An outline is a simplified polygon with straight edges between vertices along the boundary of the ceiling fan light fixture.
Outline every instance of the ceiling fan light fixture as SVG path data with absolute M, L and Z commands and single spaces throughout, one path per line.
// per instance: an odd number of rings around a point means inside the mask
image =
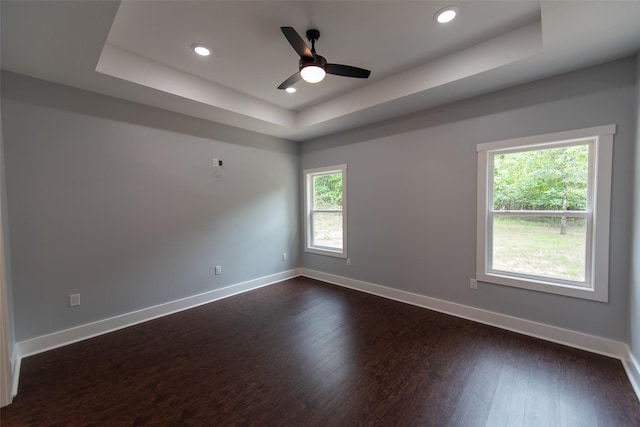
M 301 74 L 302 79 L 309 83 L 317 83 L 323 80 L 326 75 L 326 71 L 321 67 L 317 65 L 312 65 L 312 64 L 303 67 L 300 71 L 300 76 Z
M 459 8 L 455 6 L 447 6 L 437 11 L 434 16 L 434 20 L 438 23 L 443 24 L 451 22 L 455 19 L 459 12 Z
M 201 44 L 192 44 L 191 47 L 192 51 L 196 54 L 200 56 L 208 56 L 211 54 L 211 50 L 207 47 Z

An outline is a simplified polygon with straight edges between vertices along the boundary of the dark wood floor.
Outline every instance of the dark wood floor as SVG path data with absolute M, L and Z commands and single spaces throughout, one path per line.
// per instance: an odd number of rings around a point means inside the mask
M 382 426 L 640 426 L 640 407 L 619 361 L 404 304 L 302 278 L 298 278 L 24 359 L 19 392 L 12 405 L 1 410 L 1 426 L 83 425 L 110 426 L 152 425 L 157 426 L 224 426 L 228 425 L 343 426 L 361 425 Z

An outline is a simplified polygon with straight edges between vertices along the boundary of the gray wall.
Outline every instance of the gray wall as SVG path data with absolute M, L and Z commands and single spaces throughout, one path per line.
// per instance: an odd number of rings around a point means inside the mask
M 633 233 L 631 275 L 630 285 L 629 334 L 629 347 L 636 360 L 640 360 L 640 198 L 639 194 L 640 190 L 640 53 L 636 58 L 636 109 L 635 162 L 635 174 L 633 194 L 633 201 L 634 205 L 633 214 Z
M 19 341 L 294 268 L 299 265 L 298 144 L 291 142 L 10 73 L 2 73 L 2 104 L 12 265 L 16 341 Z M 223 179 L 213 179 L 212 156 L 224 160 Z M 81 307 L 68 308 L 68 294 L 81 293 Z M 213 276 L 214 265 L 223 265 L 223 275 Z M 282 261 L 282 252 L 289 253 L 288 261 Z
M 306 253 L 302 255 L 302 267 L 318 270 L 467 305 L 621 341 L 627 341 L 628 298 L 629 294 L 631 202 L 635 136 L 635 64 L 633 59 L 626 59 L 497 92 L 360 129 L 304 143 L 301 147 L 301 169 L 344 163 L 348 164 L 348 229 L 350 266 L 340 259 Z M 603 303 L 495 285 L 479 284 L 479 290 L 469 290 L 469 279 L 475 276 L 476 206 L 476 144 L 486 142 L 602 125 L 618 124 L 614 145 L 614 169 L 612 194 L 609 303 Z
M 640 326 L 638 317 L 640 273 L 635 270 L 631 281 L 631 224 L 636 223 L 634 243 L 640 246 L 640 205 L 632 198 L 635 148 L 639 144 L 635 60 L 626 59 L 525 85 L 302 144 L 300 157 L 295 143 L 9 73 L 2 74 L 2 108 L 16 337 L 18 341 L 293 268 L 297 265 L 622 341 L 630 339 L 636 355 L 640 354 Z M 601 303 L 481 283 L 477 291 L 469 290 L 469 279 L 475 275 L 476 143 L 600 125 L 618 124 L 615 140 L 610 267 L 610 301 Z M 300 237 L 300 169 L 343 163 L 348 163 L 350 267 L 340 259 L 298 252 Z M 215 156 L 225 161 L 223 180 L 214 180 L 209 161 Z M 72 293 L 82 294 L 82 306 L 67 308 L 67 296 Z M 215 264 L 223 265 L 223 276 L 211 274 Z M 629 314 L 629 282 L 635 285 Z M 280 258 L 284 251 L 290 253 L 288 262 Z

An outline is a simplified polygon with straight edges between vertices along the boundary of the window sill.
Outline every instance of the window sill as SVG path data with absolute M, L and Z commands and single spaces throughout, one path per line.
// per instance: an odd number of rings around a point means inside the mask
M 608 295 L 604 292 L 598 292 L 592 287 L 565 284 L 542 280 L 528 279 L 493 273 L 478 273 L 476 279 L 480 282 L 497 285 L 513 287 L 535 291 L 577 298 L 603 302 L 608 302 Z
M 322 248 L 311 247 L 307 247 L 306 249 L 305 247 L 305 252 L 314 254 L 321 255 L 329 256 L 339 258 L 346 259 L 347 257 L 346 253 L 341 250 L 334 250 Z

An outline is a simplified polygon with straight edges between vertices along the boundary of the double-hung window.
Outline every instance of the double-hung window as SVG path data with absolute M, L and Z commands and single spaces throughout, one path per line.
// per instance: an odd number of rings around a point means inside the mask
M 344 258 L 347 258 L 346 231 L 346 164 L 307 170 L 303 171 L 305 183 L 305 223 L 306 235 L 305 250 L 308 252 Z
M 486 282 L 600 301 L 608 301 L 608 263 L 610 198 L 614 125 L 592 128 L 477 145 L 478 160 L 477 280 Z

